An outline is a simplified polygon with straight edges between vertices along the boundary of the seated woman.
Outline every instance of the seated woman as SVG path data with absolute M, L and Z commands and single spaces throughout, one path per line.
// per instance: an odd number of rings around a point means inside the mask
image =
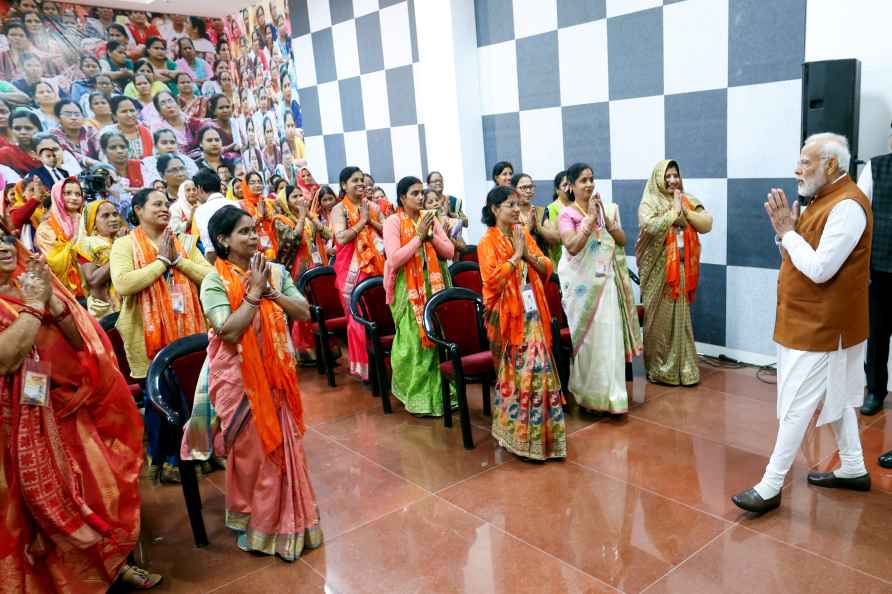
M 493 404 L 492 434 L 502 447 L 521 457 L 536 460 L 566 457 L 566 432 L 560 384 L 551 350 L 550 316 L 542 279 L 549 279 L 552 272 L 552 262 L 544 256 L 520 221 L 519 201 L 515 191 L 510 185 L 494 187 L 488 194 L 482 220 L 488 227 L 477 248 L 483 285 L 483 297 L 487 315 L 486 325 L 497 374 L 497 380 Z
M 329 185 L 321 185 L 315 195 L 315 199 L 312 200 L 308 215 L 316 228 L 315 240 L 317 244 L 317 251 L 322 257 L 323 263 L 327 263 L 336 256 L 333 231 L 331 225 L 331 212 L 338 201 L 338 197 Z M 306 189 L 303 193 L 306 197 Z
M 118 579 L 133 588 L 148 589 L 158 584 L 162 577 L 129 565 L 127 559 L 136 547 L 140 523 L 140 496 L 138 478 L 142 462 L 142 433 L 140 415 L 115 362 L 114 350 L 97 324 L 53 277 L 43 259 L 32 255 L 5 229 L 0 227 L 0 411 L 0 477 L 0 515 L 5 519 L 0 541 L 3 552 L 3 586 L 21 592 L 104 592 Z M 36 387 L 23 393 L 19 387 L 26 383 Z M 39 480 L 17 480 L 21 476 L 39 476 Z
M 587 410 L 621 414 L 628 411 L 628 396 L 625 375 L 625 364 L 641 353 L 640 331 L 625 254 L 626 237 L 621 225 L 618 206 L 614 203 L 604 204 L 598 194 L 594 194 L 593 171 L 587 164 L 575 163 L 566 172 L 574 202 L 560 212 L 558 221 L 565 252 L 558 265 L 563 301 L 572 338 L 573 354 L 568 388 L 579 405 Z
M 309 320 L 309 306 L 282 265 L 268 263 L 259 251 L 255 220 L 246 212 L 234 206 L 225 206 L 212 216 L 208 225 L 216 257 L 215 268 L 202 283 L 201 303 L 212 328 L 209 334 L 208 358 L 209 398 L 219 419 L 226 457 L 226 526 L 236 532 L 237 543 L 241 550 L 277 556 L 286 561 L 295 561 L 305 549 L 321 547 L 323 537 L 314 493 L 309 476 L 302 443 L 304 429 L 296 363 L 290 343 L 287 320 Z
M 158 171 L 158 161 L 164 154 L 171 154 L 175 155 L 179 158 L 186 168 L 186 178 L 190 179 L 198 172 L 198 168 L 194 161 L 189 157 L 182 153 L 178 152 L 178 147 L 176 135 L 174 131 L 168 128 L 160 128 L 153 133 L 154 147 L 155 155 L 142 159 L 141 169 L 145 187 L 149 187 L 157 180 L 162 179 L 161 175 Z
M 383 229 L 382 218 L 376 206 L 364 197 L 365 190 L 362 171 L 358 167 L 348 166 L 341 171 L 339 177 L 342 200 L 330 211 L 337 252 L 334 267 L 336 274 L 336 285 L 340 293 L 345 313 L 349 311 L 350 298 L 354 287 L 369 276 L 382 275 L 384 268 L 384 248 L 381 233 Z M 351 374 L 365 381 L 368 377 L 368 359 L 364 327 L 351 316 L 347 316 L 348 355 Z
M 78 298 L 85 298 L 86 294 L 78 265 L 76 246 L 79 239 L 80 219 L 84 204 L 84 199 L 81 187 L 76 178 L 69 178 L 56 183 L 51 189 L 52 203 L 48 218 L 38 226 L 35 241 L 37 247 L 45 255 L 50 268 L 62 285 Z
M 146 378 L 150 360 L 165 346 L 177 339 L 207 331 L 199 300 L 198 287 L 211 268 L 196 246 L 197 242 L 188 235 L 182 244 L 168 228 L 170 220 L 167 196 L 153 189 L 142 189 L 133 197 L 130 221 L 135 227 L 130 234 L 119 238 L 113 244 L 110 255 L 111 277 L 114 288 L 122 298 L 122 306 L 116 327 L 121 335 L 132 378 L 140 379 Z M 175 444 L 166 433 L 162 434 L 162 419 L 152 406 L 146 409 L 146 422 L 149 433 L 149 455 L 152 472 L 164 482 L 178 481 L 178 470 L 175 465 Z
M 153 132 L 163 128 L 172 129 L 176 135 L 179 152 L 188 154 L 197 146 L 197 134 L 203 125 L 203 121 L 195 117 L 189 117 L 181 108 L 177 100 L 167 89 L 156 94 L 152 101 L 161 118 L 150 125 Z
M 169 226 L 173 233 L 179 235 L 191 232 L 192 228 L 192 221 L 194 210 L 198 205 L 198 194 L 196 186 L 192 180 L 187 179 L 179 185 L 176 196 L 170 207 L 171 220 Z
M 641 297 L 645 309 L 644 330 L 644 355 L 648 381 L 671 385 L 694 385 L 700 382 L 699 369 L 691 321 L 690 305 L 694 300 L 699 279 L 700 261 L 700 234 L 708 233 L 712 227 L 712 216 L 705 209 L 701 201 L 684 192 L 683 183 L 676 161 L 663 160 L 657 164 L 645 188 L 638 211 L 640 232 L 636 248 L 636 256 L 641 282 Z
M 100 146 L 107 162 L 113 167 L 120 187 L 118 198 L 116 205 L 122 213 L 129 211 L 132 194 L 145 186 L 142 176 L 141 164 L 139 160 L 129 158 L 129 149 L 126 137 L 121 133 L 113 129 L 109 129 L 100 136 Z
M 391 391 L 405 406 L 407 411 L 415 415 L 440 416 L 444 414 L 444 406 L 452 406 L 443 401 L 442 380 L 436 346 L 427 338 L 423 326 L 423 311 L 428 298 L 452 284 L 445 261 L 453 258 L 454 249 L 434 213 L 429 211 L 422 215 L 423 186 L 420 179 L 406 176 L 397 185 L 398 211 L 386 219 L 384 226 L 384 241 L 387 257 L 384 268 L 384 285 L 387 302 L 390 306 L 396 329 L 391 351 L 392 371 Z
M 120 310 L 120 299 L 112 286 L 109 259 L 112 244 L 122 230 L 126 233 L 126 227 L 115 205 L 109 201 L 101 199 L 88 203 L 81 219 L 82 229 L 76 248 L 80 268 L 85 282 L 87 294 L 87 310 L 98 319 Z

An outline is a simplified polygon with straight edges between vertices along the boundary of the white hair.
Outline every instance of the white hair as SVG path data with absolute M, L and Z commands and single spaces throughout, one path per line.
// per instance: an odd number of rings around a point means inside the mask
M 822 163 L 823 165 L 832 158 L 836 158 L 839 171 L 848 171 L 850 163 L 851 157 L 848 140 L 845 136 L 828 132 L 810 135 L 805 141 L 804 146 L 818 145 Z

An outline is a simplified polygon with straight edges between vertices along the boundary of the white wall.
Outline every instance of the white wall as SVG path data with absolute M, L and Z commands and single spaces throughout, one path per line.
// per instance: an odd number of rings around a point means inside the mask
M 859 139 L 859 159 L 866 160 L 871 157 L 889 152 L 888 142 L 892 117 L 892 0 L 808 0 L 807 7 L 805 60 L 810 61 L 853 58 L 861 60 L 861 97 Z

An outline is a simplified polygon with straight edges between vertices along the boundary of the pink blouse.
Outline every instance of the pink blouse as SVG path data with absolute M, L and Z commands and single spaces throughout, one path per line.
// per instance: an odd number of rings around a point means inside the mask
M 562 208 L 558 216 L 558 225 L 560 233 L 571 232 L 575 233 L 584 220 L 584 216 L 577 208 L 570 206 Z
M 387 304 L 393 303 L 395 283 L 397 273 L 418 251 L 421 246 L 421 242 L 416 235 L 406 244 L 401 246 L 400 231 L 400 216 L 398 212 L 390 216 L 385 221 L 383 227 L 383 238 L 386 257 L 384 269 L 384 285 Z M 434 231 L 432 242 L 438 257 L 445 260 L 452 259 L 454 255 L 454 246 L 445 233 L 439 223 L 435 221 L 433 225 Z

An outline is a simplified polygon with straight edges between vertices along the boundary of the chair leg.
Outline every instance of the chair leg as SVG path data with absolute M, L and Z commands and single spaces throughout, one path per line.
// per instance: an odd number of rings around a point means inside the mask
M 463 377 L 456 377 L 456 386 L 459 404 L 460 420 L 463 442 L 465 449 L 474 449 L 469 408 L 467 398 L 466 388 Z
M 486 416 L 492 416 L 491 405 L 491 390 L 490 379 L 486 378 L 482 384 L 483 413 Z
M 188 460 L 180 460 L 179 465 L 182 487 L 195 544 L 198 547 L 206 547 L 209 543 L 202 514 L 202 507 L 198 485 L 196 470 L 196 462 Z
M 633 380 L 633 367 L 631 362 L 627 362 L 625 365 L 625 376 L 626 382 L 632 382 Z
M 323 363 L 328 383 L 330 387 L 336 387 L 334 375 L 332 356 L 328 344 L 329 336 L 326 332 L 324 335 L 320 335 L 322 346 L 321 350 L 323 357 Z
M 388 377 L 384 360 L 384 355 L 380 358 L 375 358 L 375 364 L 377 367 L 377 373 L 379 380 L 380 390 L 380 394 L 382 401 L 383 410 L 385 414 L 392 414 L 392 408 L 390 398 L 390 381 Z
M 441 374 L 441 389 L 444 414 L 444 427 L 452 427 L 453 424 L 452 419 L 452 412 L 450 392 L 450 383 L 449 378 Z
M 370 351 L 367 351 L 367 358 L 369 362 L 369 381 L 373 397 L 379 397 L 381 393 L 380 379 L 378 371 L 377 359 L 374 353 Z
M 315 349 L 316 359 L 316 365 L 317 371 L 319 375 L 325 375 L 325 367 L 324 358 L 322 352 L 322 342 L 321 338 L 319 334 L 314 334 Z

